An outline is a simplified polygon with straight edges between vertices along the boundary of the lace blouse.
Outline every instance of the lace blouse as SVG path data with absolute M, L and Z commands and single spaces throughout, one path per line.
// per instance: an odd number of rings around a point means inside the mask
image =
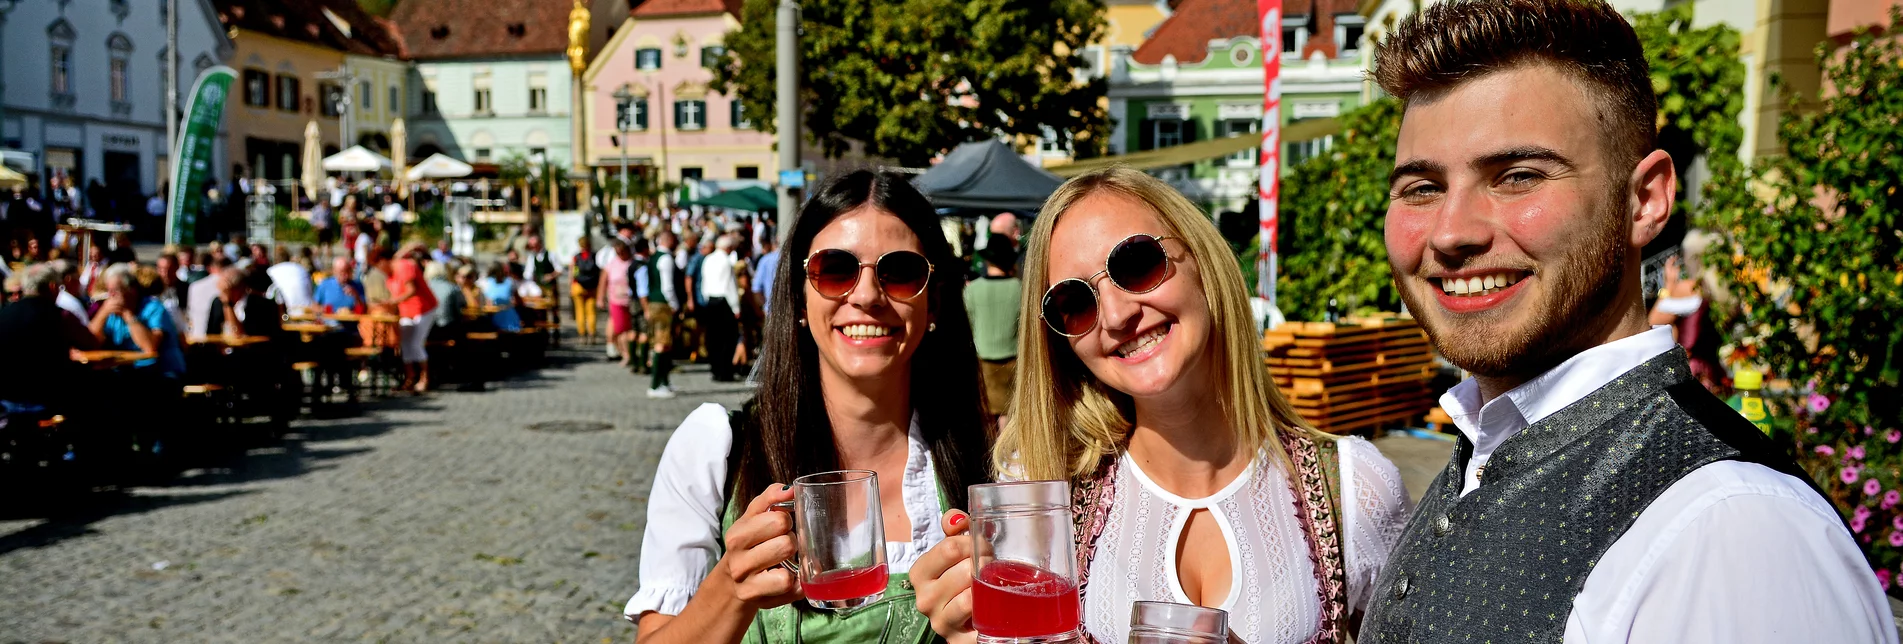
M 1083 602 L 1085 627 L 1098 642 L 1127 642 L 1130 607 L 1135 600 L 1190 603 L 1177 577 L 1176 551 L 1189 516 L 1194 510 L 1207 509 L 1224 537 L 1231 563 L 1232 586 L 1219 608 L 1229 611 L 1231 634 L 1245 644 L 1292 644 L 1306 641 L 1318 631 L 1320 607 L 1313 564 L 1287 475 L 1264 451 L 1232 482 L 1211 496 L 1192 500 L 1172 494 L 1153 482 L 1127 453 L 1120 457 L 1115 502 L 1096 546 Z M 1341 529 L 1350 612 L 1362 610 L 1412 508 L 1397 469 L 1369 441 L 1344 437 L 1340 439 Z

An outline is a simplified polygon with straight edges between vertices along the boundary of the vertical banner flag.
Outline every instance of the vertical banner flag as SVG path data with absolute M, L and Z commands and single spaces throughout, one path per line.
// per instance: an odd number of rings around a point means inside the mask
M 1259 221 L 1258 292 L 1273 308 L 1276 304 L 1277 257 L 1276 253 L 1279 197 L 1280 105 L 1282 90 L 1279 76 L 1282 38 L 1281 29 L 1283 0 L 1257 0 L 1261 29 L 1261 56 L 1264 68 L 1265 96 L 1260 132 L 1262 137 L 1259 155 Z
M 195 244 L 195 224 L 204 199 L 203 182 L 211 173 L 211 159 L 229 87 L 237 74 L 234 69 L 224 66 L 214 66 L 202 72 L 194 84 L 184 112 L 185 119 L 179 130 L 179 139 L 171 143 L 171 191 L 166 223 L 166 242 L 172 244 Z

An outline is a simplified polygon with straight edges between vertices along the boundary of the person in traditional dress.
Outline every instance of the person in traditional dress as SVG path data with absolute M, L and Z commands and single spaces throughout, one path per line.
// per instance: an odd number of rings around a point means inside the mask
M 1404 21 L 1378 47 L 1374 79 L 1403 104 L 1384 236 L 1396 288 L 1444 358 L 1473 374 L 1439 399 L 1460 435 L 1445 471 L 1429 486 L 1379 582 L 1357 641 L 1366 644 L 1417 642 L 1897 642 L 1897 630 L 1875 576 L 1837 512 L 1785 452 L 1699 384 L 1667 326 L 1648 326 L 1641 285 L 1641 251 L 1668 222 L 1678 188 L 1673 159 L 1657 147 L 1655 91 L 1642 46 L 1626 18 L 1602 1 L 1493 0 L 1435 4 Z
M 1397 469 L 1366 439 L 1328 436 L 1307 426 L 1270 380 L 1249 315 L 1247 285 L 1229 247 L 1209 218 L 1168 184 L 1133 169 L 1115 168 L 1074 177 L 1051 196 L 1030 232 L 1023 274 L 1023 310 L 1041 313 L 1021 316 L 1012 416 L 992 454 L 1001 479 L 1069 480 L 1082 521 L 1078 535 L 1084 632 L 1097 643 L 1127 642 L 1132 602 L 1156 600 L 1230 610 L 1232 636 L 1245 644 L 1341 641 L 1369 597 L 1407 514 L 1408 499 Z M 971 539 L 955 535 L 922 558 L 916 569 L 920 606 L 938 633 L 954 643 L 971 642 Z M 971 523 L 956 511 L 946 515 L 947 534 L 960 535 Z
M 957 260 L 938 232 L 936 211 L 905 177 L 860 171 L 843 176 L 805 203 L 788 237 L 786 250 L 807 261 L 790 263 L 776 292 L 757 394 L 737 411 L 706 403 L 690 414 L 670 438 L 658 465 L 642 547 L 638 591 L 623 609 L 643 644 L 728 644 L 737 642 L 918 643 L 933 637 L 928 621 L 915 610 L 908 573 L 921 554 L 944 538 L 938 519 L 944 508 L 963 506 L 969 485 L 989 482 L 978 364 L 962 302 L 963 278 L 954 270 Z M 826 613 L 807 607 L 795 575 L 778 565 L 795 553 L 790 514 L 768 508 L 794 496 L 785 485 L 801 475 L 843 469 L 876 471 L 889 577 L 883 598 L 849 613 Z

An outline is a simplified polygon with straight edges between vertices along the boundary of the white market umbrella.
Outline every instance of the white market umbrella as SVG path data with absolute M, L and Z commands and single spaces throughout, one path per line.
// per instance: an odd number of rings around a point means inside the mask
M 407 179 L 413 181 L 436 178 L 457 178 L 467 176 L 473 172 L 473 166 L 440 153 L 436 153 L 408 169 L 404 174 Z
M 300 179 L 301 186 L 310 200 L 314 202 L 319 199 L 318 194 L 323 184 L 324 172 L 324 162 L 321 152 L 321 131 L 316 121 L 307 122 L 302 158 L 302 171 Z
M 359 144 L 327 158 L 322 161 L 322 168 L 327 171 L 348 172 L 378 172 L 392 169 L 392 163 L 390 159 L 366 149 Z
M 24 188 L 27 183 L 26 177 L 21 173 L 3 165 L 0 165 L 0 189 L 7 189 Z

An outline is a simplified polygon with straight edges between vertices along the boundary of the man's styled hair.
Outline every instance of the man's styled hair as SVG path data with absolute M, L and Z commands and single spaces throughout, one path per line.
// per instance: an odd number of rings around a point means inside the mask
M 1406 19 L 1377 47 L 1373 78 L 1384 90 L 1405 102 L 1431 100 L 1468 81 L 1525 64 L 1547 64 L 1578 79 L 1585 93 L 1597 102 L 1598 114 L 1612 160 L 1634 166 L 1656 147 L 1657 102 L 1642 47 L 1629 21 L 1602 0 L 1457 0 L 1433 5 Z

